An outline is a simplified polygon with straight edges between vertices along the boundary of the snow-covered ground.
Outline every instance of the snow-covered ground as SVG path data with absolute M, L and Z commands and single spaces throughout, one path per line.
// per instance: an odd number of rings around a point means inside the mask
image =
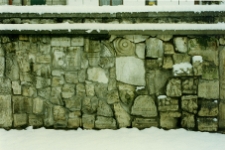
M 35 130 L 30 127 L 25 130 L 15 130 L 5 131 L 4 129 L 0 129 L 0 150 L 225 150 L 225 135 L 216 133 L 199 132 L 187 131 L 183 129 L 171 130 L 166 131 L 162 129 L 159 129 L 154 127 L 142 130 L 139 130 L 135 128 L 131 129 L 107 130 L 81 130 L 83 129 L 64 131 L 66 130 L 57 130 L 40 128 Z

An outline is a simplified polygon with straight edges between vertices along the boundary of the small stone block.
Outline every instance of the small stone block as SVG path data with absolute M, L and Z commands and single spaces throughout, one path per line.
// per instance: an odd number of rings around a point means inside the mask
M 198 125 L 198 130 L 201 131 L 207 131 L 211 132 L 209 131 L 214 132 L 212 131 L 216 132 L 218 128 L 218 122 L 217 118 L 199 118 L 197 119 Z

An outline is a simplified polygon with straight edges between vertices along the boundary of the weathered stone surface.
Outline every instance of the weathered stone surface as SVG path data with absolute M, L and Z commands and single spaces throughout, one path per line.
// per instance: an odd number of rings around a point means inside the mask
M 63 70 L 59 69 L 55 70 L 52 70 L 52 76 L 59 76 L 57 77 L 64 75 L 65 73 Z
M 219 78 L 220 86 L 219 84 L 220 88 L 220 99 L 221 99 L 225 100 L 225 47 L 219 47 L 220 52 L 219 55 L 220 60 L 219 65 L 219 74 L 220 80 Z M 225 128 L 225 125 L 224 126 Z
M 166 87 L 166 92 L 167 96 L 172 97 L 180 97 L 182 95 L 181 86 L 181 80 L 179 79 L 171 79 L 168 83 Z
M 18 95 L 22 93 L 22 90 L 21 85 L 19 81 L 12 81 L 12 84 L 13 94 Z
M 65 80 L 63 76 L 53 76 L 52 79 L 51 83 L 53 87 L 54 86 L 60 86 L 64 84 L 65 82 Z
M 81 96 L 81 97 L 85 96 L 85 92 L 86 94 L 85 89 L 85 88 L 84 84 L 83 84 L 80 83 L 76 85 L 76 94 L 77 96 Z
M 115 51 L 112 44 L 110 43 L 108 42 L 110 41 L 102 41 L 101 46 L 100 57 L 114 57 L 115 56 L 115 52 L 113 51 Z
M 79 127 L 81 127 L 82 123 L 81 118 L 79 117 L 75 117 L 73 118 L 69 118 L 67 124 L 67 128 L 74 129 L 75 127 L 75 129 Z
M 84 129 L 93 129 L 95 125 L 95 115 L 91 115 L 83 114 L 82 117 L 82 124 Z
M 65 47 L 69 47 L 71 42 L 70 43 L 70 38 L 64 37 L 53 37 L 51 41 L 51 45 L 54 46 L 60 46 Z
M 213 64 L 207 62 L 203 62 L 202 67 L 202 79 L 210 80 L 219 79 L 219 72 L 218 67 Z
M 125 35 L 124 38 L 134 43 L 138 43 L 143 42 L 147 39 L 149 38 L 149 36 L 139 35 Z
M 185 94 L 197 94 L 198 86 L 198 80 L 193 78 L 189 78 L 191 79 L 186 79 L 183 81 L 182 82 L 182 93 Z
M 84 82 L 86 79 L 86 69 L 82 69 L 78 71 L 78 81 L 80 82 Z
M 89 65 L 89 66 L 93 67 L 97 67 L 99 65 L 100 59 L 100 53 L 87 53 L 87 57 Z
M 81 65 L 81 56 L 82 48 L 80 47 L 69 47 L 67 50 L 67 55 L 65 57 L 66 69 L 69 70 L 76 70 L 80 69 Z
M 203 61 L 201 56 L 193 56 L 192 58 L 193 72 L 195 76 L 201 76 L 203 71 L 202 68 L 202 63 Z
M 5 70 L 5 58 L 4 57 L 0 57 L 0 77 L 3 77 Z
M 109 105 L 103 100 L 99 100 L 97 111 L 97 115 L 102 116 L 108 117 L 112 117 L 113 115 L 112 109 L 111 109 L 110 105 Z
M 120 99 L 122 102 L 124 104 L 130 108 L 132 105 L 134 100 L 135 92 L 135 87 L 131 85 L 120 83 L 118 83 L 118 86 Z
M 198 96 L 202 98 L 211 99 L 218 99 L 219 97 L 219 81 L 217 80 L 210 81 L 204 80 L 200 80 L 198 86 Z
M 187 37 L 175 37 L 173 40 L 173 41 L 175 45 L 175 50 L 181 53 L 186 53 L 187 51 L 187 45 L 188 41 Z
M 13 57 L 8 56 L 7 58 L 6 56 L 5 65 L 5 75 L 13 81 L 19 80 L 20 79 L 20 75 L 19 73 L 20 71 L 19 66 L 16 59 Z
M 160 40 L 156 38 L 150 38 L 146 40 L 146 48 L 147 52 L 146 53 L 146 57 L 155 58 L 161 58 L 163 55 L 163 42 Z
M 192 66 L 190 63 L 179 63 L 181 64 L 177 64 L 173 65 L 173 75 L 176 76 L 192 76 L 193 75 L 193 71 Z
M 163 128 L 170 129 L 177 128 L 178 120 L 178 118 L 182 115 L 178 112 L 160 112 L 160 126 Z
M 100 41 L 96 40 L 89 40 L 89 46 L 88 44 L 89 48 L 87 52 L 92 53 L 96 53 L 101 51 L 101 48 Z
M 49 77 L 51 74 L 51 69 L 50 65 L 42 64 L 34 64 L 33 67 L 33 71 L 36 75 L 44 77 Z
M 13 117 L 14 118 L 13 125 L 16 129 L 17 128 L 27 125 L 27 114 L 14 114 Z
M 213 116 L 217 116 L 219 111 L 218 110 L 218 100 L 202 100 L 200 105 L 200 109 L 198 113 L 199 116 L 206 116 L 210 117 Z
M 39 45 L 40 51 L 42 54 L 50 54 L 51 48 L 52 47 L 48 44 L 44 44 L 40 43 Z
M 161 66 L 165 69 L 169 69 L 173 68 L 173 60 L 171 56 L 165 56 L 163 59 L 163 66 Z
M 74 83 L 74 84 L 78 83 L 78 76 L 77 72 L 68 72 L 66 73 L 65 74 L 65 81 L 68 83 Z
M 116 123 L 115 119 L 111 118 L 112 117 L 108 118 L 108 117 L 97 116 L 97 120 L 95 122 L 95 127 L 98 129 L 114 129 L 118 128 L 116 127 Z
M 84 38 L 82 37 L 73 37 L 71 40 L 71 46 L 77 46 L 75 47 L 80 46 L 84 46 Z
M 219 40 L 220 45 L 225 45 L 225 38 L 224 37 L 220 37 Z
M 156 117 L 157 115 L 157 109 L 154 101 L 153 98 L 147 95 L 141 95 L 139 96 L 138 96 L 135 100 L 131 110 L 132 110 L 131 113 L 133 115 L 140 115 L 144 117 Z
M 23 97 L 24 101 L 24 104 L 23 102 L 25 112 L 31 114 L 29 113 L 33 113 L 33 99 L 28 97 Z
M 175 64 L 188 63 L 190 63 L 191 59 L 191 57 L 190 56 L 185 54 L 181 54 L 175 53 L 173 56 L 174 65 Z
M 116 103 L 120 101 L 120 98 L 117 90 L 113 90 L 115 91 L 111 91 L 107 93 L 107 102 L 108 104 L 112 104 Z
M 67 112 L 65 108 L 61 106 L 54 106 L 53 109 L 53 117 L 55 121 L 65 121 L 67 118 Z
M 145 44 L 143 43 L 138 43 L 140 44 L 136 44 L 136 47 L 135 52 L 137 56 L 141 59 L 144 59 L 145 57 Z
M 165 95 L 162 95 L 158 96 L 158 110 L 161 111 L 178 111 L 179 108 L 178 99 L 174 99 L 166 96 Z
M 110 68 L 114 66 L 115 62 L 115 58 L 109 57 L 101 57 L 99 62 L 99 66 L 103 68 Z
M 224 130 L 225 126 L 225 100 L 223 99 L 224 100 L 220 100 L 219 107 L 219 113 L 218 111 L 219 119 L 219 128 L 223 128 Z
M 172 74 L 171 70 L 152 70 L 147 72 L 146 77 L 147 85 L 149 92 L 150 96 L 152 94 L 154 94 L 158 95 L 165 94 L 165 89 L 166 91 L 165 87 L 169 79 L 172 75 Z
M 146 59 L 145 62 L 145 67 L 148 69 L 157 69 L 162 66 L 162 59 L 158 58 L 160 59 Z
M 42 117 L 32 114 L 29 114 L 29 116 L 28 120 L 29 118 L 28 122 L 29 126 L 38 127 L 44 126 L 43 125 L 43 121 Z
M 118 39 L 114 40 L 113 45 L 114 43 L 114 47 L 116 51 L 117 56 L 133 56 L 135 52 L 135 44 L 130 42 L 129 40 L 120 38 L 116 38 Z
M 173 35 L 157 35 L 157 38 L 162 40 L 163 41 L 170 41 L 173 37 Z
M 0 95 L 0 127 L 6 128 L 10 128 L 12 125 L 13 120 L 12 115 L 12 110 L 11 95 Z
M 96 112 L 97 110 L 99 101 L 97 97 L 85 97 L 82 101 L 82 112 L 88 114 L 92 114 Z
M 43 114 L 44 106 L 44 100 L 42 99 L 43 98 L 37 97 L 33 99 L 33 113 L 36 114 Z
M 181 126 L 184 128 L 192 129 L 195 128 L 195 116 L 193 114 L 186 112 L 183 111 L 182 114 Z
M 62 88 L 62 98 L 68 98 L 72 97 L 75 93 L 75 85 L 71 84 L 64 84 Z
M 20 72 L 20 80 L 22 84 L 27 83 L 33 83 L 35 80 L 33 75 L 29 73 Z
M 88 62 L 87 54 L 86 53 L 82 53 L 81 56 L 81 68 L 84 69 L 88 68 L 89 63 Z
M 12 86 L 11 88 L 11 83 L 9 79 L 8 78 L 0 77 L 0 94 L 5 95 L 11 94 L 11 90 Z
M 95 94 L 94 87 L 95 85 L 91 82 L 87 82 L 85 83 L 85 87 L 86 95 L 89 96 L 94 96 Z
M 41 63 L 46 64 L 51 63 L 51 56 L 49 55 L 39 55 L 41 56 L 37 56 L 36 61 L 37 63 Z
M 52 50 L 53 53 L 53 57 L 52 64 L 54 68 L 65 68 L 66 66 L 66 57 L 65 59 L 66 53 L 66 49 L 62 47 L 53 47 Z
M 108 77 L 106 75 L 105 71 L 101 68 L 96 67 L 94 68 L 88 68 L 87 73 L 88 77 L 88 81 L 89 80 L 102 83 L 108 83 Z
M 128 115 L 128 113 L 120 103 L 115 103 L 114 106 L 115 115 L 119 128 L 128 127 L 131 125 L 131 118 L 129 113 Z
M 217 131 L 218 127 L 218 122 L 216 118 L 199 118 L 197 119 L 198 125 L 198 130 L 201 131 Z
M 28 85 L 23 85 L 22 88 L 22 95 L 24 96 L 33 97 L 37 96 L 37 91 L 35 87 Z
M 25 107 L 24 109 L 25 104 L 24 106 L 24 100 L 22 96 L 14 96 L 12 97 L 13 105 L 13 112 L 14 114 L 19 113 L 25 113 Z
M 153 126 L 156 127 L 158 127 L 158 123 L 157 119 L 153 118 L 155 119 L 149 119 L 139 118 L 135 118 L 133 122 L 132 123 L 132 127 L 135 127 L 139 129 L 149 128 Z
M 59 105 L 63 105 L 63 102 L 61 96 L 61 87 L 52 87 L 51 91 L 51 95 L 50 102 L 53 104 Z
M 53 112 L 53 105 L 52 105 L 48 103 L 47 102 L 45 106 L 44 121 L 44 126 L 46 127 L 50 127 L 54 125 Z
M 134 85 L 145 85 L 145 74 L 144 61 L 140 59 L 138 59 L 134 57 L 117 57 L 116 60 L 116 70 L 117 80 L 122 82 Z
M 189 95 L 187 96 L 182 96 L 181 102 L 181 106 L 182 110 L 192 113 L 196 114 L 197 113 L 198 105 L 198 97 L 195 95 Z
M 112 78 L 109 78 L 108 89 L 108 91 L 115 90 L 116 90 L 117 86 L 117 82 L 116 79 Z
M 82 98 L 83 97 L 75 96 L 73 97 L 72 97 L 68 99 L 64 99 L 65 105 L 65 107 L 69 109 L 71 111 L 80 111 L 81 110 Z
M 38 89 L 46 87 L 51 85 L 51 80 L 49 78 L 37 77 L 36 78 L 36 88 Z

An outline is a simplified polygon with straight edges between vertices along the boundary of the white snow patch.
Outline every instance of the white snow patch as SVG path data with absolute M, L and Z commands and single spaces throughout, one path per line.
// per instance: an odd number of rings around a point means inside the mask
M 200 61 L 198 62 L 202 63 L 203 61 L 203 60 L 202 56 L 193 56 L 192 59 L 193 63 L 196 62 Z
M 218 103 L 218 100 L 214 100 L 214 103 Z
M 158 98 L 158 100 L 164 99 L 168 97 L 165 95 L 159 95 Z
M 136 89 L 136 91 L 141 90 L 145 88 L 144 86 L 137 86 Z
M 192 65 L 189 63 L 179 63 L 181 64 L 177 64 L 173 65 L 173 71 L 175 76 L 182 73 L 188 73 L 189 75 L 191 68 L 192 70 Z
M 213 121 L 216 122 L 219 120 L 217 118 L 213 118 Z

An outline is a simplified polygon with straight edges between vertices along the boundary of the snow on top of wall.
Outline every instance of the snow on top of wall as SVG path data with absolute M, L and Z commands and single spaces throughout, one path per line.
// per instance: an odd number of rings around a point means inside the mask
M 113 31 L 119 30 L 130 31 L 139 30 L 143 31 L 148 30 L 164 31 L 168 30 L 172 30 L 176 31 L 177 30 L 181 31 L 192 30 L 199 30 L 197 31 L 206 30 L 225 30 L 225 25 L 224 23 L 214 24 L 119 24 L 89 23 L 81 23 L 75 24 L 64 23 L 60 24 L 0 24 L 0 31 L 3 30 L 8 30 L 27 31 L 31 31 L 29 30 L 36 31 L 42 31 L 63 30 L 68 30 L 69 33 L 72 30 L 84 30 L 88 33 L 90 33 L 95 30 L 96 31 L 100 33 L 102 31 L 101 30 L 106 31 L 115 30 Z
M 60 5 L 48 6 L 47 5 L 41 6 L 17 6 L 3 5 L 5 6 L 0 6 L 0 13 L 34 13 L 38 14 L 51 13 L 98 13 L 108 13 L 129 12 L 178 12 L 194 12 L 199 13 L 204 11 L 208 11 L 215 12 L 225 11 L 225 5 L 204 5 L 184 6 L 138 6 L 140 7 L 132 6 L 106 6 L 96 7 L 90 6 L 78 6 L 80 7 L 74 6 L 64 6 Z
M 184 72 L 189 73 L 190 73 L 190 69 L 192 69 L 192 65 L 189 63 L 185 63 L 187 62 L 173 65 L 173 71 L 175 76 L 176 76 L 181 73 L 186 73 Z

